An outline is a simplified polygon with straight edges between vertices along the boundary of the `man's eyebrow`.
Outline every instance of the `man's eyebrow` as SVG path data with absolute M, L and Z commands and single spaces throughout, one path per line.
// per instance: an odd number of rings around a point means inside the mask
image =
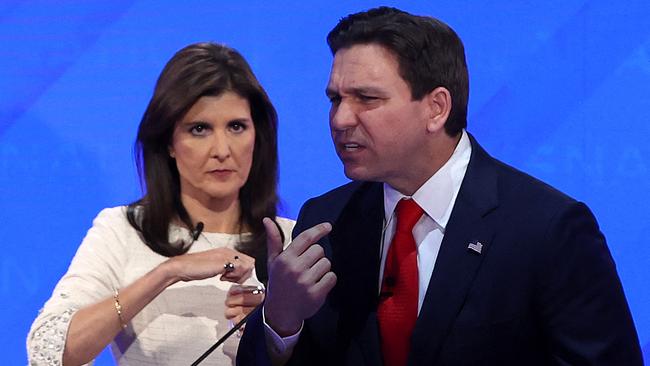
M 345 91 L 350 94 L 360 95 L 369 94 L 377 95 L 382 96 L 386 94 L 382 89 L 370 86 L 361 86 L 359 87 L 355 87 L 346 89 Z M 335 90 L 331 88 L 326 88 L 325 93 L 328 96 L 340 95 L 339 90 Z
M 366 94 L 381 95 L 385 94 L 382 89 L 376 87 L 368 86 L 362 86 L 360 87 L 356 87 L 351 89 L 350 91 L 355 94 Z
M 334 89 L 327 87 L 325 90 L 325 92 L 326 96 L 330 97 L 331 96 L 338 95 L 338 91 L 335 91 Z

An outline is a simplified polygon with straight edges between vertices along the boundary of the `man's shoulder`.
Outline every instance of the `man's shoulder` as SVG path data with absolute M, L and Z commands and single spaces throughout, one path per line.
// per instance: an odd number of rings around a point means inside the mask
M 476 140 L 472 136 L 472 143 L 473 155 L 469 165 L 474 170 L 470 174 L 474 180 L 484 183 L 490 180 L 493 173 L 496 173 L 496 186 L 500 200 L 505 199 L 515 199 L 517 200 L 526 199 L 521 203 L 526 202 L 530 204 L 530 199 L 537 197 L 542 200 L 550 200 L 559 203 L 561 202 L 565 204 L 576 202 L 573 198 L 556 188 L 534 176 L 493 157 L 480 146 Z
M 362 189 L 366 189 L 369 185 L 380 184 L 378 183 L 374 183 L 358 181 L 353 181 L 337 187 L 326 192 L 318 196 L 312 198 L 307 201 L 324 202 L 334 200 L 338 200 L 348 198 L 352 196 L 356 192 Z
M 354 200 L 367 197 L 369 194 L 372 197 L 381 197 L 381 193 L 383 188 L 381 183 L 373 182 L 353 181 L 335 188 L 321 195 L 308 199 L 303 206 L 298 221 L 306 215 L 310 217 L 310 213 L 314 213 L 319 216 L 319 219 L 326 220 L 332 220 L 338 216 L 344 208 L 350 204 Z
M 496 160 L 499 173 L 499 192 L 501 197 L 506 199 L 524 202 L 528 205 L 535 203 L 541 203 L 557 205 L 566 205 L 576 203 L 575 199 L 557 188 L 542 180 L 525 172 L 500 161 Z
M 492 173 L 486 174 L 473 175 L 474 181 L 471 185 L 474 198 L 482 192 L 482 198 L 476 200 L 480 202 L 487 195 L 493 197 L 492 203 L 499 207 L 498 212 L 509 220 L 524 221 L 529 225 L 547 225 L 554 217 L 558 217 L 579 207 L 585 214 L 592 215 L 587 207 L 574 198 L 546 182 L 530 174 L 497 159 L 488 156 L 488 160 L 480 167 Z M 476 178 L 493 175 L 495 177 L 493 186 Z M 492 190 L 485 187 L 492 187 Z
M 489 155 L 475 140 L 473 144 L 473 155 L 465 178 L 469 180 L 465 186 L 466 190 L 470 192 L 469 197 L 482 203 L 489 202 L 499 206 L 502 212 L 509 212 L 514 215 L 534 211 L 538 216 L 549 217 L 560 211 L 570 208 L 578 203 L 574 198 L 545 182 L 519 169 Z

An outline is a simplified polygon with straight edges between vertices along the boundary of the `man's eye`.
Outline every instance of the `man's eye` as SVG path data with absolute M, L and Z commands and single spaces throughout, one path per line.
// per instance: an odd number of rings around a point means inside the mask
M 369 102 L 377 100 L 378 98 L 373 96 L 363 95 L 359 95 L 359 99 L 364 102 Z
M 328 98 L 331 104 L 339 104 L 341 99 L 341 97 L 339 96 L 328 96 Z

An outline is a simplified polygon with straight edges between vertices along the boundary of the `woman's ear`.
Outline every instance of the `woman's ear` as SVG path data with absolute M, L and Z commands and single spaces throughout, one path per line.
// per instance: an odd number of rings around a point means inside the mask
M 428 133 L 434 133 L 444 128 L 446 122 L 450 114 L 452 103 L 451 96 L 449 90 L 444 87 L 437 87 L 426 95 L 425 96 L 428 108 L 427 129 Z

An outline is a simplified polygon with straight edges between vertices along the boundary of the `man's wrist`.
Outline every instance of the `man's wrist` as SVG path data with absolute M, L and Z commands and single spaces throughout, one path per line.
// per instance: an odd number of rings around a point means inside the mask
M 294 348 L 298 342 L 303 325 L 301 321 L 300 329 L 292 335 L 284 337 L 280 336 L 267 322 L 265 315 L 265 307 L 263 307 L 262 318 L 264 324 L 266 343 L 272 366 L 280 366 L 285 365 L 288 360 L 291 356 Z
M 295 320 L 290 319 L 282 321 L 276 321 L 277 317 L 274 316 L 273 312 L 269 312 L 266 304 L 263 309 L 265 322 L 278 336 L 283 337 L 288 337 L 297 334 L 300 330 L 302 326 L 302 321 L 297 319 Z

